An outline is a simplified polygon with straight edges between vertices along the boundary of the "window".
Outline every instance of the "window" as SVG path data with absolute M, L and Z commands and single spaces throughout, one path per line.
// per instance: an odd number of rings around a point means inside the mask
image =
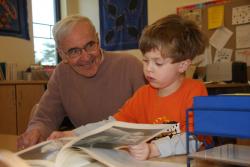
M 58 61 L 57 54 L 55 48 L 55 43 L 53 38 L 52 31 L 53 26 L 57 20 L 59 20 L 60 17 L 59 12 L 60 14 L 59 5 L 59 0 L 32 0 L 32 14 L 33 34 L 35 63 L 37 64 L 46 65 L 56 65 Z

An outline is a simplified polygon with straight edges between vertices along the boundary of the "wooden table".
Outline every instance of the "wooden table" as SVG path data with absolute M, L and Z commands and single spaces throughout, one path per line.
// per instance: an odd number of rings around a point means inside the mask
M 13 152 L 16 152 L 17 150 L 16 146 L 17 136 L 15 135 L 4 134 L 0 134 L 0 149 L 4 149 L 9 150 Z
M 206 84 L 206 85 L 208 92 L 209 95 L 227 94 L 240 93 L 250 93 L 250 85 L 247 83 L 210 83 Z
M 186 162 L 187 164 L 187 159 L 186 155 L 178 155 L 180 156 L 175 156 L 163 158 L 158 158 L 152 159 L 158 161 L 167 162 L 172 163 L 177 165 L 175 166 L 181 166 L 185 167 L 187 166 Z M 221 163 L 215 162 L 203 160 L 202 160 L 195 159 L 191 161 L 191 167 L 212 167 L 210 166 L 217 167 L 225 167 L 228 165 Z

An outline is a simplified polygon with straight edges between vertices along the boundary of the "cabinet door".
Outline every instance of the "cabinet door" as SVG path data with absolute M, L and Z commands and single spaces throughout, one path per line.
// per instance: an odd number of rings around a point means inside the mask
M 44 92 L 45 90 L 45 85 L 43 84 L 33 84 L 35 85 L 29 84 L 31 85 L 16 85 L 17 99 L 17 131 L 18 135 L 22 133 L 26 130 L 30 116 L 30 113 L 32 108 L 35 104 L 39 102 L 40 98 Z
M 3 134 L 15 134 L 17 133 L 16 128 L 16 101 L 15 86 L 13 85 L 0 85 L 0 133 Z

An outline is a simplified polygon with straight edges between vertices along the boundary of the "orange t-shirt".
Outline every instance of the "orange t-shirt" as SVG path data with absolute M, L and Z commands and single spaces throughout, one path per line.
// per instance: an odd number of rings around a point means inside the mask
M 175 92 L 168 96 L 163 97 L 157 96 L 157 90 L 149 85 L 145 85 L 138 89 L 135 93 L 123 106 L 114 116 L 116 120 L 135 123 L 147 123 L 151 124 L 158 123 L 164 123 L 172 121 L 180 122 L 180 128 L 182 132 L 186 131 L 185 127 L 186 123 L 186 110 L 192 107 L 193 103 L 193 96 L 207 96 L 207 92 L 206 88 L 202 82 L 197 80 L 189 79 L 184 79 L 179 89 Z M 193 116 L 189 114 L 190 120 L 189 128 L 192 132 L 193 129 Z

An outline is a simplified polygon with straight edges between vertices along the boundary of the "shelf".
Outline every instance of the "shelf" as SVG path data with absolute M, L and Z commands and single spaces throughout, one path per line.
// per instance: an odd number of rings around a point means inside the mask
M 188 155 L 189 158 L 192 158 L 204 160 L 215 161 L 222 162 L 234 165 L 237 165 L 250 166 L 250 158 L 249 160 L 250 154 L 250 146 L 240 145 L 231 144 L 228 144 L 224 145 L 216 147 L 202 151 L 196 152 Z

